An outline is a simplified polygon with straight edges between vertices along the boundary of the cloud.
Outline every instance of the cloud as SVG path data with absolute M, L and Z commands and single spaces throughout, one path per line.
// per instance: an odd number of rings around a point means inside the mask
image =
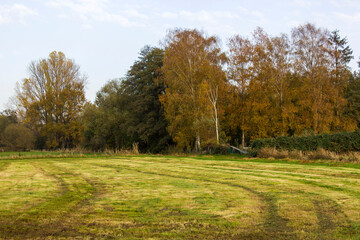
M 242 7 L 239 7 L 239 9 L 242 13 L 251 17 L 255 18 L 256 23 L 260 24 L 264 24 L 268 22 L 267 18 L 265 16 L 262 12 L 255 10 L 250 10 L 246 8 Z
M 287 25 L 292 28 L 300 26 L 300 25 L 304 23 L 301 22 L 296 20 L 292 20 L 290 21 L 289 21 Z
M 161 14 L 162 19 L 163 18 L 168 19 L 175 19 L 179 17 L 179 14 L 177 13 L 167 11 Z
M 191 21 L 198 21 L 203 22 L 210 21 L 214 22 L 219 20 L 230 19 L 239 19 L 238 15 L 229 12 L 221 11 L 217 11 L 213 12 L 205 11 L 204 10 L 195 12 L 182 10 L 181 11 L 175 12 L 171 12 L 167 11 L 161 14 L 161 18 L 174 19 L 179 18 Z
M 0 5 L 0 24 L 7 24 L 15 22 L 25 24 L 27 18 L 33 16 L 37 16 L 38 14 L 36 11 L 29 8 L 24 5 L 20 4 L 15 4 L 11 5 Z
M 360 22 L 360 13 L 351 14 L 339 13 L 335 13 L 335 15 L 341 19 L 346 22 L 353 23 L 355 23 Z
M 358 0 L 330 0 L 330 3 L 334 6 L 338 8 L 345 8 L 354 10 L 355 9 L 360 9 L 360 5 Z
M 316 1 L 312 0 L 294 0 L 292 3 L 293 5 L 301 7 L 311 7 L 320 5 L 320 3 Z
M 176 23 L 179 21 L 183 22 L 184 27 L 195 28 L 204 28 L 212 32 L 216 33 L 233 34 L 235 31 L 233 24 L 235 21 L 240 19 L 239 15 L 226 11 L 206 11 L 204 10 L 200 11 L 196 11 L 181 10 L 174 12 L 166 11 L 162 13 L 158 14 L 160 18 L 168 20 L 164 26 L 164 27 L 168 28 L 172 28 L 173 24 L 175 26 L 179 25 Z
M 64 18 L 77 19 L 81 21 L 85 27 L 91 27 L 94 22 L 104 22 L 117 24 L 124 27 L 144 26 L 143 21 L 147 19 L 147 15 L 140 13 L 135 9 L 127 9 L 114 13 L 109 10 L 109 0 L 49 0 L 51 1 L 44 1 L 47 6 L 61 10 L 65 10 L 66 13 L 62 12 L 58 17 Z
M 344 0 L 340 1 L 336 0 L 332 0 L 332 4 L 335 9 L 332 13 L 333 16 L 335 20 L 338 24 L 342 22 L 347 25 L 343 27 L 351 28 L 354 33 L 357 32 L 352 29 L 358 28 L 358 24 L 360 23 L 360 5 L 358 1 L 359 0 Z
M 132 17 L 146 20 L 146 19 L 150 18 L 147 15 L 140 13 L 135 9 L 128 9 L 124 11 L 121 12 L 126 16 L 128 17 Z

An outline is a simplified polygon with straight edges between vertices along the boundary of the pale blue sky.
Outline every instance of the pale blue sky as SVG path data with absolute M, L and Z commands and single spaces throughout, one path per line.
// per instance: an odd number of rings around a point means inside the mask
M 164 37 L 167 30 L 175 27 L 188 28 L 197 28 L 205 31 L 209 35 L 216 35 L 221 38 L 224 47 L 228 38 L 236 34 L 248 36 L 258 25 L 271 35 L 282 33 L 290 34 L 291 28 L 307 22 L 313 23 L 320 27 L 332 30 L 339 29 L 341 37 L 347 36 L 350 45 L 354 51 L 355 60 L 351 63 L 352 70 L 357 70 L 356 62 L 360 55 L 360 0 L 245 0 L 222 0 L 184 0 L 180 1 L 162 0 L 149 1 L 141 0 L 124 1 L 120 0 L 0 0 L 0 111 L 5 109 L 9 98 L 15 94 L 15 83 L 28 76 L 27 67 L 31 61 L 47 57 L 49 53 L 55 50 L 64 52 L 68 58 L 74 59 L 88 79 L 86 95 L 88 100 L 93 101 L 98 90 L 110 79 L 122 77 L 137 58 L 139 50 L 146 44 L 157 46 Z

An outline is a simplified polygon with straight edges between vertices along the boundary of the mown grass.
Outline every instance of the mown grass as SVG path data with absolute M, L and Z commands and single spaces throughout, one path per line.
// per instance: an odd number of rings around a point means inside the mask
M 13 159 L 32 158 L 51 157 L 57 157 L 72 156 L 95 155 L 97 154 L 89 153 L 74 152 L 58 151 L 28 151 L 26 152 L 0 152 L 0 159 Z
M 148 155 L 132 156 L 105 156 L 90 155 L 79 158 L 75 156 L 62 158 L 0 159 L 0 238 L 7 239 L 252 239 L 360 239 L 360 168 L 355 164 L 308 163 L 304 164 L 298 161 L 284 161 L 260 159 L 248 159 L 236 156 L 152 156 Z

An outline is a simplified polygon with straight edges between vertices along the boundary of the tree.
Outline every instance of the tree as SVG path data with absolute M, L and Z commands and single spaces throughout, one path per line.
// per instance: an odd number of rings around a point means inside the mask
M 360 77 L 358 72 L 354 72 L 354 73 L 350 78 L 349 83 L 347 87 L 345 92 L 345 96 L 347 101 L 347 103 L 344 114 L 351 119 L 354 120 L 357 127 L 358 129 L 360 126 Z
M 121 86 L 123 90 L 123 95 L 128 99 L 126 107 L 128 114 L 125 120 L 124 126 L 127 130 L 127 135 L 136 137 L 133 142 L 138 142 L 140 151 L 144 152 L 149 151 L 155 153 L 163 151 L 172 142 L 171 138 L 166 129 L 168 124 L 164 116 L 164 111 L 158 96 L 165 92 L 165 88 L 163 81 L 161 69 L 163 65 L 164 50 L 155 47 L 145 46 L 140 52 L 138 60 L 133 64 L 128 72 L 126 77 Z
M 6 148 L 9 150 L 20 150 L 24 151 L 31 150 L 33 146 L 34 142 L 34 137 L 32 131 L 23 125 L 21 124 L 11 124 L 6 127 L 6 128 L 3 134 L 2 138 Z
M 230 129 L 232 139 L 239 139 L 239 134 L 244 147 L 245 139 L 249 140 L 259 138 L 300 134 L 309 130 L 316 133 L 336 131 L 350 131 L 355 129 L 353 118 L 356 107 L 356 78 L 351 83 L 354 89 L 347 89 L 350 75 L 348 64 L 351 58 L 352 51 L 348 45 L 346 38 L 341 38 L 336 30 L 331 34 L 325 29 L 321 29 L 309 23 L 292 29 L 292 42 L 285 33 L 274 37 L 269 35 L 260 28 L 256 29 L 250 38 L 241 37 L 237 35 L 230 39 L 228 45 L 229 49 L 228 78 L 232 91 L 231 98 L 226 110 L 226 122 Z M 345 115 L 344 111 L 346 104 L 345 92 L 346 88 L 348 101 L 352 98 Z
M 290 127 L 289 125 L 289 121 L 292 117 L 294 111 L 294 107 L 292 103 L 292 94 L 291 90 L 289 86 L 290 77 L 289 77 L 291 69 L 290 56 L 291 54 L 290 43 L 287 35 L 282 34 L 278 37 L 269 37 L 267 40 L 267 54 L 269 59 L 266 70 L 270 75 L 270 86 L 271 98 L 272 104 L 275 109 L 274 113 L 275 113 L 272 119 L 273 123 L 274 135 L 286 135 Z
M 229 53 L 228 76 L 232 85 L 234 90 L 232 94 L 233 98 L 230 102 L 228 119 L 230 122 L 229 127 L 235 130 L 239 127 L 241 134 L 241 139 L 242 147 L 245 148 L 245 132 L 249 130 L 250 123 L 249 116 L 250 110 L 249 101 L 249 86 L 252 76 L 252 56 L 253 48 L 252 44 L 249 39 L 244 38 L 238 35 L 237 35 L 232 38 L 228 41 Z
M 346 37 L 345 38 L 341 38 L 339 34 L 339 30 L 336 30 L 332 31 L 328 38 L 331 46 L 330 54 L 333 60 L 332 63 L 333 67 L 335 71 L 335 74 L 338 78 L 341 71 L 348 69 L 348 64 L 353 58 L 353 51 L 348 44 L 348 41 Z
M 330 45 L 328 38 L 329 34 L 327 30 L 319 28 L 311 24 L 305 24 L 293 29 L 292 32 L 292 36 L 294 51 L 294 55 L 295 71 L 302 76 L 302 88 L 300 106 L 299 116 L 304 117 L 300 120 L 307 121 L 303 124 L 297 124 L 299 125 L 309 126 L 315 133 L 326 132 L 330 132 L 330 125 L 333 120 L 333 113 L 331 109 L 331 93 L 333 89 L 333 86 L 330 81 L 330 73 L 329 69 L 330 61 L 329 53 Z M 298 132 L 302 131 L 304 129 L 298 129 Z
M 108 82 L 97 94 L 95 105 L 88 104 L 83 114 L 85 145 L 95 150 L 107 148 L 118 149 L 131 147 L 133 143 L 138 143 L 140 152 L 150 152 L 157 153 L 163 151 L 171 142 L 171 138 L 166 130 L 167 122 L 165 119 L 163 109 L 159 100 L 159 95 L 166 90 L 161 78 L 161 69 L 163 62 L 164 51 L 158 48 L 146 46 L 141 50 L 139 58 L 131 67 L 126 76 L 122 79 L 113 80 Z
M 73 60 L 67 59 L 63 53 L 55 51 L 49 54 L 49 58 L 31 62 L 28 69 L 30 76 L 22 81 L 17 90 L 17 96 L 19 112 L 23 119 L 24 123 L 31 127 L 36 133 L 38 140 L 44 140 L 43 146 L 37 147 L 45 147 L 49 149 L 61 148 L 70 148 L 79 143 L 82 125 L 79 119 L 80 112 L 82 111 L 85 103 L 85 98 L 84 87 L 86 78 L 80 72 L 80 68 Z
M 219 142 L 219 107 L 218 102 L 225 77 L 222 67 L 225 57 L 218 45 L 218 39 L 214 37 L 207 37 L 202 33 L 197 30 L 188 30 L 176 29 L 169 32 L 165 40 L 166 49 L 165 50 L 163 71 L 164 75 L 165 83 L 167 87 L 165 93 L 161 99 L 164 106 L 166 119 L 169 121 L 169 132 L 180 147 L 189 149 L 193 142 L 195 142 L 195 151 L 200 150 L 201 137 L 207 142 L 212 138 L 209 134 L 207 130 L 212 128 L 215 141 Z
M 2 148 L 6 146 L 6 145 L 4 142 L 3 135 L 7 127 L 12 124 L 16 124 L 18 122 L 16 112 L 13 110 L 8 109 L 0 113 L 0 148 Z
M 345 109 L 345 115 L 352 119 L 356 122 L 357 126 L 357 128 L 360 128 L 360 72 L 359 70 L 354 72 L 351 76 L 349 80 L 349 83 L 347 87 L 345 92 L 345 96 L 347 101 L 347 105 Z M 358 63 L 358 67 L 360 68 L 360 60 Z
M 304 126 L 311 129 L 316 133 L 347 130 L 354 130 L 354 125 L 350 119 L 346 119 L 342 115 L 343 110 L 346 105 L 346 100 L 344 94 L 349 77 L 346 65 L 350 59 L 351 51 L 348 47 L 345 47 L 346 41 L 341 40 L 336 31 L 332 35 L 325 29 L 318 28 L 311 24 L 306 24 L 292 29 L 292 35 L 294 51 L 295 72 L 301 76 L 301 100 L 298 102 L 299 108 L 298 114 L 303 122 L 297 124 L 298 128 L 298 133 L 306 128 L 300 129 L 299 126 Z
M 84 110 L 82 113 L 81 119 L 84 125 L 82 144 L 84 148 L 90 149 L 94 151 L 104 150 L 107 145 L 106 144 L 107 140 L 110 138 L 104 134 L 109 130 L 105 128 L 104 123 L 105 122 L 104 115 L 100 110 L 95 104 L 87 103 L 84 108 Z M 110 119 L 106 119 L 107 121 Z
M 250 122 L 250 130 L 252 134 L 252 138 L 263 138 L 275 135 L 276 129 L 273 125 L 276 120 L 276 108 L 273 95 L 275 95 L 273 87 L 274 83 L 273 82 L 274 69 L 272 67 L 270 41 L 270 37 L 261 28 L 257 28 L 253 34 L 253 41 L 252 62 L 252 72 L 251 79 L 249 86 Z
M 235 91 L 232 106 L 229 110 L 231 119 L 231 125 L 234 129 L 239 128 L 241 131 L 241 138 L 242 146 L 245 147 L 245 132 L 249 134 L 248 138 L 253 138 L 273 136 L 286 134 L 289 127 L 289 118 L 291 114 L 291 101 L 289 89 L 290 57 L 290 43 L 285 33 L 278 37 L 272 37 L 265 33 L 261 28 L 257 28 L 254 32 L 251 39 L 245 38 L 237 35 L 230 39 L 228 44 L 229 48 L 229 67 L 228 75 L 231 83 Z
M 128 102 L 124 96 L 121 84 L 122 79 L 114 79 L 107 82 L 96 95 L 95 104 L 87 104 L 82 115 L 82 120 L 84 124 L 84 143 L 85 147 L 97 150 L 114 149 L 114 150 L 128 147 L 130 141 L 132 144 L 132 139 L 129 140 L 126 133 L 126 129 L 123 125 L 128 114 L 126 106 L 127 106 Z
M 344 109 L 347 105 L 347 101 L 346 94 L 347 96 L 346 89 L 350 83 L 356 90 L 356 86 L 353 85 L 354 83 L 352 74 L 348 65 L 352 58 L 353 60 L 352 50 L 348 44 L 347 38 L 341 38 L 338 29 L 330 33 L 329 40 L 331 47 L 329 52 L 331 59 L 331 83 L 335 86 L 334 90 L 332 94 L 333 102 L 334 113 L 336 117 L 334 122 L 332 124 L 331 130 L 340 130 L 344 129 L 349 130 L 353 130 L 356 125 L 352 118 L 350 120 L 348 115 L 344 113 Z M 348 93 L 355 92 L 349 89 Z

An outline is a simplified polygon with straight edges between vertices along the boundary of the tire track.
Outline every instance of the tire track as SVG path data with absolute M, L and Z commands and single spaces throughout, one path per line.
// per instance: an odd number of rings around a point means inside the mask
M 302 177 L 306 178 L 308 177 L 300 174 L 296 174 L 296 179 L 293 173 L 277 173 L 272 176 L 267 175 L 263 173 L 259 173 L 259 170 L 240 169 L 240 168 L 236 169 L 226 168 L 210 167 L 206 166 L 206 167 L 193 166 L 190 164 L 184 164 L 180 163 L 179 165 L 185 166 L 189 169 L 200 170 L 212 170 L 217 173 L 219 172 L 216 170 L 221 170 L 230 172 L 234 172 L 249 173 L 246 175 L 270 179 L 285 179 L 289 181 L 293 181 L 299 183 L 310 185 L 317 187 L 328 189 L 334 191 L 345 193 L 348 193 L 348 195 L 358 198 L 360 197 L 360 191 L 353 190 L 346 188 L 331 185 L 311 180 L 305 179 L 297 179 Z M 319 178 L 313 177 L 311 178 L 314 179 L 322 180 L 322 178 L 318 177 Z M 146 161 L 136 161 L 141 162 L 146 163 Z M 132 159 L 131 163 L 135 162 Z M 267 169 L 263 171 L 268 171 Z M 330 180 L 332 179 L 327 179 Z
M 0 163 L 0 171 L 5 171 L 6 169 L 10 164 L 10 162 L 4 162 L 6 163 L 2 162 L 4 163 Z
M 319 230 L 319 235 L 321 235 L 325 230 L 331 234 L 331 231 L 335 231 L 338 226 L 332 223 L 337 219 L 331 218 L 330 214 L 334 215 L 338 218 L 343 220 L 343 225 L 347 226 L 351 225 L 351 222 L 346 215 L 335 201 L 329 198 L 324 198 L 324 196 L 319 194 L 311 193 L 300 190 L 296 190 L 277 186 L 276 189 L 286 191 L 286 192 L 299 194 L 311 200 L 314 206 L 315 213 L 318 218 Z M 269 215 L 264 225 L 271 229 L 271 224 L 274 224 L 274 226 L 279 226 L 279 224 L 285 224 L 289 220 L 284 221 L 284 219 L 279 216 L 274 216 Z M 263 197 L 262 198 L 266 203 L 272 202 L 272 204 L 268 204 L 269 210 L 270 212 L 274 213 L 278 212 L 277 205 L 277 198 L 274 202 L 273 196 L 262 193 Z M 267 176 L 267 175 L 252 173 L 254 174 L 248 174 L 248 176 L 256 176 L 262 178 L 267 178 L 272 180 L 277 179 L 276 176 Z M 154 174 L 154 172 L 140 171 L 142 170 L 121 166 L 121 168 L 150 174 Z M 207 180 L 209 182 L 231 185 L 232 186 L 241 187 L 237 184 L 229 183 L 225 183 L 221 181 L 217 181 Z M 243 189 L 254 193 L 256 191 L 252 189 L 241 185 Z M 264 182 L 260 183 L 274 189 L 274 185 Z M 161 173 L 155 173 L 162 176 L 174 177 L 174 175 L 165 174 Z M 181 176 L 175 176 L 178 178 L 198 180 L 202 179 L 189 178 Z M 205 170 L 200 167 L 194 167 L 196 168 L 189 167 L 190 169 Z M 286 180 L 291 181 L 296 181 L 296 179 L 291 179 L 285 178 Z M 305 184 L 309 184 L 309 182 L 305 182 L 300 181 L 300 183 Z M 328 215 L 329 207 L 331 207 L 331 213 Z M 185 174 L 182 172 L 175 172 L 178 174 Z M 108 165 L 108 167 L 116 167 L 112 165 Z M 273 222 L 273 218 L 278 219 Z M 134 163 L 133 159 L 130 163 Z M 188 166 L 189 165 L 181 164 L 182 165 Z M 168 169 L 164 169 L 168 171 Z
M 101 192 L 96 188 L 96 184 L 85 178 L 77 174 L 72 173 L 67 170 L 54 165 L 53 163 L 47 162 L 41 167 L 33 163 L 37 170 L 46 176 L 55 179 L 60 187 L 58 193 L 51 199 L 41 203 L 33 207 L 22 214 L 8 219 L 4 222 L 0 222 L 0 236 L 5 239 L 9 238 L 11 239 L 15 237 L 19 239 L 28 238 L 70 237 L 79 236 L 78 231 L 75 227 L 80 227 L 81 221 L 77 215 L 79 209 L 86 205 Z
M 287 226 L 288 220 L 280 216 L 278 212 L 278 208 L 277 199 L 275 195 L 268 193 L 259 192 L 249 187 L 243 185 L 232 183 L 220 181 L 211 180 L 207 179 L 196 178 L 174 175 L 170 174 L 153 172 L 149 171 L 144 171 L 136 169 L 129 167 L 108 165 L 92 164 L 101 167 L 109 168 L 114 169 L 125 169 L 131 171 L 137 172 L 141 174 L 155 175 L 165 177 L 189 180 L 199 181 L 208 183 L 212 183 L 224 185 L 242 189 L 256 196 L 264 202 L 267 206 L 267 213 L 263 227 L 265 231 L 259 235 L 255 235 L 251 234 L 246 236 L 241 234 L 241 237 L 247 237 L 247 239 L 267 239 L 275 237 L 277 239 L 292 239 L 296 237 L 293 233 L 293 229 Z

